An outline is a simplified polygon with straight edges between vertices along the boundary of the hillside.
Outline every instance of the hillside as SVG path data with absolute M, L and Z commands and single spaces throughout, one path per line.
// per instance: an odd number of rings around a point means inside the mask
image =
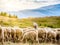
M 18 17 L 14 15 L 13 16 L 9 14 L 5 13 L 7 14 L 1 14 L 0 12 L 0 25 L 5 26 L 13 26 L 26 27 L 31 27 L 29 26 L 33 27 L 32 23 L 35 22 L 40 26 L 38 27 L 47 27 L 56 28 L 60 28 L 60 16 L 56 16 L 44 17 L 32 18 L 31 17 L 23 19 L 18 19 Z
M 9 13 L 4 12 L 0 12 L 0 25 L 5 26 L 14 26 L 14 23 L 16 23 L 18 19 L 17 16 L 8 14 Z
M 51 16 L 49 17 L 38 18 L 34 18 L 33 21 L 37 22 L 39 25 L 40 26 L 47 27 L 56 28 L 60 28 L 60 16 Z
M 56 28 L 60 28 L 60 16 L 52 16 L 48 17 L 44 17 L 32 18 L 22 19 L 25 24 L 29 26 L 29 25 L 32 26 L 32 22 L 36 22 L 39 26 L 40 27 L 47 27 Z M 22 21 L 21 20 L 21 22 L 22 22 Z

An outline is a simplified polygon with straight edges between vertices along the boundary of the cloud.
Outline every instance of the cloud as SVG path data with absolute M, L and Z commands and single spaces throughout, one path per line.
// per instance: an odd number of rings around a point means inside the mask
M 60 0 L 19 0 L 22 1 L 33 2 L 53 2 L 60 1 Z
M 18 11 L 28 9 L 33 9 L 45 6 L 50 5 L 51 5 L 55 4 L 60 3 L 59 0 L 49 0 L 51 1 L 47 0 L 0 0 L 0 9 L 4 11 Z M 45 2 L 44 3 L 44 1 L 45 1 Z M 56 1 L 57 1 L 57 2 L 56 3 Z M 38 3 L 37 4 L 37 2 L 38 2 Z

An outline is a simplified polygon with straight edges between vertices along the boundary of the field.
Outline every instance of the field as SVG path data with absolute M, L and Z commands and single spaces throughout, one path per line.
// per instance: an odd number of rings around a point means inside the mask
M 22 28 L 29 27 L 33 27 L 33 22 L 36 22 L 37 23 L 39 27 L 47 27 L 56 28 L 60 28 L 60 16 L 56 16 L 44 17 L 32 18 L 34 17 L 22 18 L 23 19 L 16 17 L 18 16 L 13 15 L 12 17 L 12 15 L 5 12 L 0 12 L 0 25 L 5 26 L 13 26 L 11 27 L 16 26 L 18 26 Z
M 12 15 L 5 12 L 0 12 L 0 24 L 3 27 L 5 26 L 5 27 L 10 27 L 11 26 L 11 27 L 17 26 L 21 28 L 27 28 L 27 27 L 30 28 L 31 27 L 32 28 L 33 27 L 33 22 L 36 22 L 38 25 L 39 28 L 41 27 L 43 28 L 43 27 L 50 27 L 50 28 L 60 28 L 60 16 L 50 16 L 50 17 L 38 17 L 38 18 L 29 17 L 29 18 L 23 18 L 23 19 L 19 19 L 16 15 L 14 15 L 13 16 Z M 22 43 L 20 42 L 20 43 L 13 43 L 13 42 L 4 42 L 4 45 L 38 45 L 38 43 L 34 43 L 32 44 L 32 43 Z M 52 43 L 39 43 L 39 45 L 60 45 L 55 43 L 55 44 L 52 44 Z M 2 45 L 0 41 L 0 45 Z M 13 32 L 14 33 L 14 32 Z M 31 33 L 30 33 L 31 34 Z M 45 33 L 44 33 L 45 34 Z M 59 34 L 60 34 L 60 33 Z M 44 35 L 45 36 L 45 35 Z

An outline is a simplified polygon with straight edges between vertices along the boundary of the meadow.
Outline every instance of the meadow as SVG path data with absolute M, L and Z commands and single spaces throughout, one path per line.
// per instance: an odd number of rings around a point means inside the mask
M 0 25 L 5 26 L 13 26 L 11 27 L 16 26 L 18 26 L 22 28 L 29 27 L 33 27 L 32 23 L 35 22 L 37 23 L 39 27 L 47 27 L 56 28 L 60 28 L 60 16 L 53 16 L 47 17 L 49 16 L 44 17 L 40 17 L 32 18 L 34 17 L 22 18 L 22 19 L 17 17 L 16 15 L 12 15 L 5 12 L 0 12 Z

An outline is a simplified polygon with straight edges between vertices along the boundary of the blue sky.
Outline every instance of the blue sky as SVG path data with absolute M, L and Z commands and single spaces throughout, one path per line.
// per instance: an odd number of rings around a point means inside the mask
M 59 14 L 60 10 L 58 6 L 60 6 L 60 5 L 56 6 L 52 6 L 50 5 L 55 5 L 60 4 L 60 0 L 0 0 L 0 11 L 3 11 L 11 13 L 11 14 L 15 14 L 20 18 L 33 17 L 37 17 L 50 16 L 60 16 L 60 12 Z M 50 7 L 48 10 L 49 5 Z M 44 9 L 41 8 L 45 7 L 44 8 Z M 48 6 L 48 7 L 47 8 L 47 6 Z M 51 9 L 50 10 L 50 8 L 51 8 Z M 56 8 L 56 9 L 55 10 L 55 8 Z M 41 9 L 42 9 L 42 10 L 41 11 Z M 34 12 L 34 10 L 35 10 L 35 11 Z
M 39 8 L 35 9 L 25 10 L 15 12 L 13 11 L 14 12 L 9 12 L 9 13 L 18 15 L 19 18 L 23 18 L 30 17 L 38 17 L 51 16 L 60 16 L 60 4 L 57 4 L 53 5 L 46 6 Z

